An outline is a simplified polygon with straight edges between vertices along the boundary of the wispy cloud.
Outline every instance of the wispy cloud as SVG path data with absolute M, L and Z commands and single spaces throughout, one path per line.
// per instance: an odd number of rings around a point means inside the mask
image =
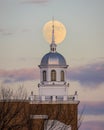
M 88 84 L 86 85 L 91 84 L 95 84 L 93 85 L 98 84 L 102 84 L 104 81 L 104 62 L 100 62 L 98 63 L 90 64 L 83 66 L 82 66 L 75 68 L 71 69 L 68 73 L 68 78 L 74 81 L 77 81 L 81 84 Z
M 87 87 L 89 84 L 89 86 L 93 85 L 91 86 L 97 86 L 97 84 L 101 84 L 104 83 L 104 63 L 98 63 L 94 64 L 91 64 L 79 67 L 69 70 L 68 75 L 68 77 L 70 80 L 77 81 L 81 84 L 87 84 Z M 39 78 L 39 74 L 38 70 L 32 69 L 30 69 L 26 68 L 28 69 L 13 70 L 9 71 L 11 70 L 7 71 L 9 70 L 0 70 L 0 78 L 4 78 L 5 79 L 5 83 L 8 82 L 13 81 L 17 82 L 16 81 L 33 80 L 31 79 L 37 78 L 35 79 Z
M 0 28 L 0 35 L 5 36 L 13 35 L 17 33 L 27 33 L 31 31 L 31 29 L 27 28 L 19 29 L 21 30 L 17 29 L 15 29 L 11 28 L 13 29 L 4 28 Z
M 7 83 L 20 82 L 24 81 L 35 80 L 39 78 L 39 73 L 37 69 L 29 68 L 23 68 L 25 69 L 13 70 L 0 70 L 0 79 L 4 82 L 2 83 Z
M 25 28 L 20 31 L 24 33 L 24 32 L 27 33 L 25 32 L 30 32 L 31 30 L 32 29 Z
M 9 35 L 13 35 L 15 33 L 13 31 L 6 29 L 0 28 L 0 34 L 5 36 Z
M 80 130 L 103 130 L 104 126 L 104 108 L 103 110 L 104 106 L 104 102 L 92 102 L 88 101 L 90 102 L 81 102 L 79 105 L 79 112 L 80 114 L 83 109 L 83 107 L 85 107 L 84 112 L 82 116 L 83 117 L 83 121 L 81 125 Z
M 21 3 L 25 3 L 36 4 L 41 4 L 46 3 L 50 0 L 21 0 Z
M 84 107 L 84 114 L 87 115 L 104 115 L 104 102 L 92 102 L 88 101 L 90 102 L 81 102 L 79 106 L 79 114 L 83 109 Z
M 89 122 L 82 122 L 82 124 L 80 128 L 80 130 L 103 130 L 104 128 L 104 122 L 102 121 L 99 122 L 95 121 L 91 121 Z

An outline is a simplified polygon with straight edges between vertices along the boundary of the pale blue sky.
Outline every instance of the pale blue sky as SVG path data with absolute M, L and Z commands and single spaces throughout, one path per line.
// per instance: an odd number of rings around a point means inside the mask
M 45 40 L 44 40 L 42 32 L 42 29 L 44 25 L 47 21 L 51 20 L 52 16 L 54 16 L 56 20 L 60 21 L 66 26 L 67 30 L 67 34 L 66 38 L 63 43 L 58 46 L 58 50 L 66 57 L 68 64 L 76 65 L 74 64 L 79 64 L 80 60 L 85 63 L 89 62 L 89 60 L 98 59 L 102 57 L 104 57 L 104 37 L 103 39 L 104 33 L 104 7 L 104 1 L 102 0 L 47 0 L 43 0 L 43 2 L 37 3 L 36 4 L 36 0 L 0 0 L 0 53 L 1 67 L 8 68 L 14 68 L 27 67 L 31 67 L 33 63 L 35 64 L 36 67 L 38 65 L 34 63 L 36 61 L 37 59 L 38 64 L 40 63 L 40 59 L 44 53 L 45 54 L 49 49 L 49 46 Z M 20 58 L 28 60 L 30 62 L 30 59 L 34 58 L 34 61 L 31 61 L 32 63 L 28 63 L 28 62 L 24 65 L 23 61 L 19 60 Z M 14 59 L 15 61 L 16 64 L 14 64 Z M 6 61 L 8 64 L 5 65 Z M 73 60 L 76 59 L 76 61 Z M 71 63 L 70 62 L 72 59 Z
M 50 51 L 49 44 L 45 40 L 43 36 L 42 29 L 45 23 L 51 20 L 53 16 L 57 20 L 61 22 L 65 25 L 67 30 L 67 34 L 65 40 L 57 47 L 57 51 L 61 53 L 65 58 L 69 66 L 68 75 L 68 79 L 70 83 L 70 88 L 69 93 L 74 93 L 77 89 L 79 96 L 79 98 L 83 104 L 87 104 L 85 120 L 81 129 L 87 130 L 91 129 L 98 130 L 102 130 L 104 127 L 104 74 L 104 0 L 0 0 L 0 83 L 5 86 L 9 86 L 15 88 L 22 83 L 27 88 L 28 92 L 37 90 L 37 85 L 39 81 L 39 71 L 38 66 L 40 63 L 42 56 Z M 95 128 L 92 126 L 98 126 Z

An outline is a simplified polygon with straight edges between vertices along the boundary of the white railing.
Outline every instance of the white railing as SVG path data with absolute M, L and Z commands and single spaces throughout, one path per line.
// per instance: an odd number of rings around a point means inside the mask
M 40 82 L 42 83 L 38 84 L 38 88 L 39 87 L 43 86 L 41 87 L 49 86 L 54 86 L 52 85 L 57 86 L 65 86 L 69 87 L 69 83 L 65 82 L 61 81 L 63 82 L 53 81 L 54 82 L 50 81 L 46 81 L 44 82 Z
M 70 95 L 66 96 L 65 95 L 55 96 L 41 96 L 37 95 L 33 95 L 29 97 L 29 100 L 32 101 L 42 101 L 43 100 L 42 97 L 44 97 L 44 101 L 52 101 L 53 99 L 53 97 L 55 97 L 55 101 L 64 101 L 64 97 L 66 97 L 66 101 L 72 101 L 76 100 L 74 95 Z

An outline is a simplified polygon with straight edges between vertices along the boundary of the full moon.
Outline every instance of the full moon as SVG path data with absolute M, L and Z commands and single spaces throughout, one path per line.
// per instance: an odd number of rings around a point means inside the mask
M 58 44 L 62 42 L 65 38 L 66 34 L 66 28 L 65 27 L 61 22 L 54 20 L 54 31 L 55 43 Z M 43 34 L 47 42 L 51 44 L 52 40 L 52 29 L 53 21 L 50 21 L 46 23 L 43 28 Z

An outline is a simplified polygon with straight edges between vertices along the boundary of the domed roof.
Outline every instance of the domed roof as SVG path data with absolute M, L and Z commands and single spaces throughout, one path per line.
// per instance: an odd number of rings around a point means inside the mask
M 47 53 L 45 56 L 44 55 L 41 61 L 40 67 L 41 66 L 47 66 L 51 65 L 62 66 L 66 66 L 66 62 L 64 57 L 60 54 L 57 52 L 52 53 L 54 52 L 52 52 Z

